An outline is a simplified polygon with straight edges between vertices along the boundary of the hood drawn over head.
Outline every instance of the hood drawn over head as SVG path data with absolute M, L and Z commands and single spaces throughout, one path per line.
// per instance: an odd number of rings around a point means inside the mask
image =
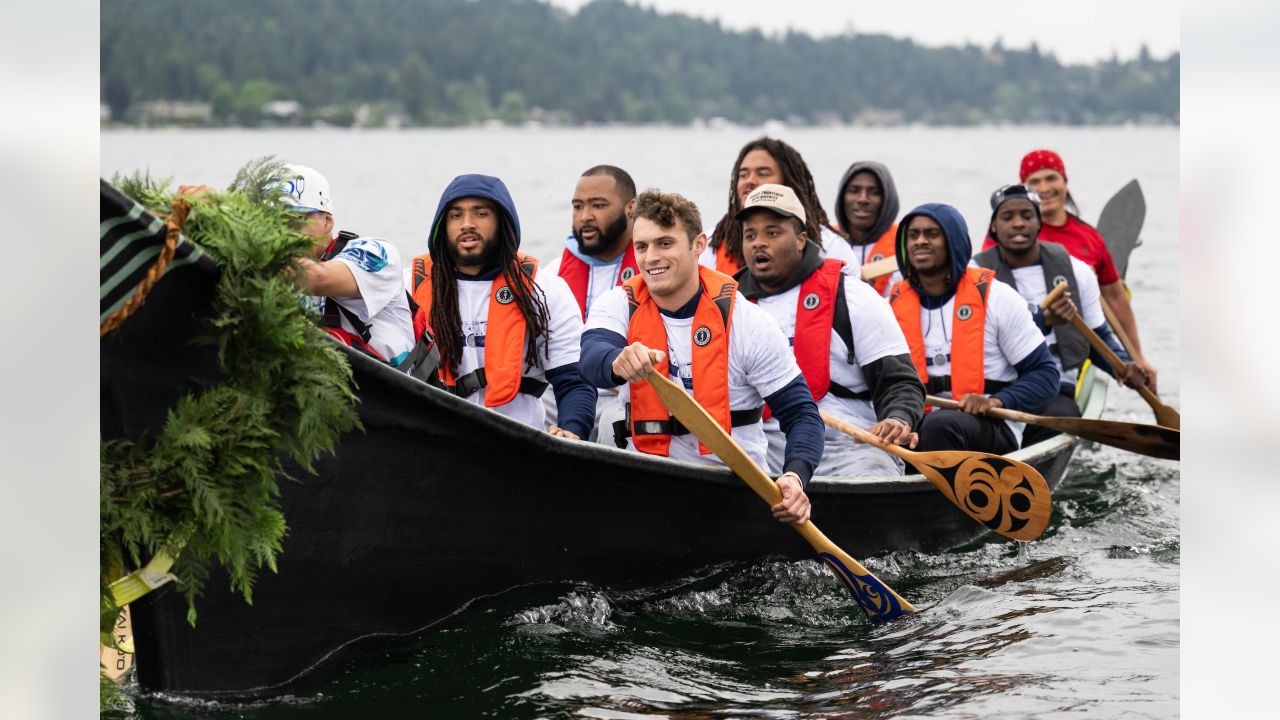
M 882 188 L 883 200 L 878 218 L 872 228 L 867 232 L 862 244 L 873 243 L 881 237 L 894 222 L 900 209 L 900 202 L 895 183 L 887 167 L 881 163 L 873 161 L 859 161 L 852 164 L 846 171 L 840 181 L 835 206 L 836 221 L 841 230 L 848 232 L 849 222 L 844 207 L 844 193 L 847 185 L 857 172 L 868 171 L 877 177 Z
M 444 238 L 445 214 L 450 203 L 461 198 L 476 197 L 487 199 L 494 203 L 505 216 L 507 221 L 513 228 L 517 250 L 521 242 L 521 232 L 517 211 L 508 189 L 501 179 L 493 176 L 478 174 L 464 174 L 454 178 L 446 188 L 441 197 L 432 223 L 428 244 L 428 250 L 433 261 L 437 261 Z
M 906 252 L 906 233 L 911 220 L 918 216 L 928 217 L 938 223 L 946 238 L 951 272 L 950 276 L 951 280 L 946 297 L 951 297 L 973 254 L 973 246 L 965 220 L 958 210 L 950 205 L 939 203 L 925 203 L 908 212 L 899 222 L 895 250 L 899 270 L 917 292 L 924 296 L 924 290 L 917 284 L 914 273 L 908 273 L 909 263 Z

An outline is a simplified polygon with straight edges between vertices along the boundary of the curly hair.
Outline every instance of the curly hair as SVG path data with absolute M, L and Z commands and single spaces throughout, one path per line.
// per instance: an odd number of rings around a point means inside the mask
M 777 162 L 782 173 L 781 183 L 794 189 L 804 209 L 807 220 L 805 230 L 809 239 L 821 247 L 822 243 L 821 228 L 826 227 L 835 232 L 820 202 L 811 173 L 799 152 L 783 141 L 765 136 L 761 136 L 743 146 L 733 167 L 730 175 L 728 210 L 717 224 L 710 238 L 710 245 L 717 250 L 722 243 L 727 243 L 728 255 L 740 264 L 745 263 L 742 251 L 742 223 L 735 220 L 735 216 L 742 206 L 742 201 L 737 192 L 738 173 L 747 154 L 754 150 L 764 150 Z
M 693 202 L 676 193 L 666 193 L 656 188 L 649 188 L 639 195 L 629 217 L 633 219 L 643 218 L 651 221 L 665 229 L 674 228 L 677 220 L 683 225 L 691 244 L 701 231 L 702 225 L 700 212 Z

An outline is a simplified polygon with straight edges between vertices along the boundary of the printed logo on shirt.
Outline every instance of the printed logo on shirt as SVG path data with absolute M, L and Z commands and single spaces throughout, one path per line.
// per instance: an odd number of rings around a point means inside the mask
M 820 305 L 820 297 L 815 293 L 809 293 L 803 300 L 803 307 L 808 310 L 814 310 Z
M 485 341 L 487 326 L 487 321 L 464 321 L 462 325 L 462 341 L 464 347 L 482 348 L 485 347 Z
M 633 268 L 628 267 L 622 269 L 620 275 L 621 281 L 625 282 L 629 280 L 634 276 L 635 272 Z
M 1062 275 L 1057 275 L 1059 276 L 1054 277 L 1052 281 L 1054 287 L 1061 285 L 1066 284 L 1068 281 L 1066 277 Z
M 338 256 L 352 260 L 358 267 L 370 273 L 376 273 L 384 269 L 389 262 L 385 248 L 380 243 L 359 239 L 350 240 Z
M 514 299 L 514 293 L 508 286 L 504 286 L 497 291 L 496 296 L 497 301 L 501 304 L 510 304 Z
M 963 304 L 958 309 L 956 315 L 959 320 L 967 320 L 973 315 L 973 309 L 967 304 Z
M 704 326 L 700 326 L 694 333 L 693 338 L 694 343 L 699 346 L 706 346 L 711 340 L 712 334 L 708 327 Z

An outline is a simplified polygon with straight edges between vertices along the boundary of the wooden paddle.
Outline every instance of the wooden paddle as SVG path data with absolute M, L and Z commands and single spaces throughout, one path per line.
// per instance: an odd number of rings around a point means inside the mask
M 861 274 L 861 279 L 865 281 L 872 281 L 884 276 L 890 275 L 899 269 L 897 262 L 896 256 L 889 256 L 863 265 L 860 270 Z
M 1178 460 L 1180 449 L 1180 431 L 1161 426 L 1118 421 L 1069 417 L 1041 416 L 1003 408 L 990 409 L 987 414 L 994 417 L 1038 425 L 1121 449 L 1157 458 Z M 928 405 L 951 409 L 959 409 L 959 403 L 953 400 L 930 395 L 925 398 Z
M 819 411 L 825 423 L 863 442 L 873 445 L 910 463 L 953 503 L 972 518 L 998 533 L 1015 540 L 1028 541 L 1038 538 L 1046 529 L 1052 510 L 1051 492 L 1042 475 L 1030 465 L 998 455 L 973 451 L 949 451 L 917 452 L 883 442 L 873 434 L 824 411 Z
M 781 501 L 781 493 L 776 484 L 746 453 L 720 425 L 687 393 L 662 372 L 652 372 L 647 378 L 670 412 L 757 494 L 771 506 Z M 842 581 L 871 621 L 889 621 L 918 610 L 877 578 L 872 573 L 828 539 L 811 521 L 793 527 L 814 549 Z
M 1112 368 L 1119 370 L 1127 365 L 1115 353 L 1084 321 L 1080 314 L 1076 312 L 1071 321 L 1071 325 L 1088 340 L 1090 344 Z M 1164 403 L 1147 387 L 1139 384 L 1135 389 L 1154 411 L 1158 424 L 1176 430 L 1180 430 L 1180 416 L 1178 412 Z M 1068 287 L 1064 282 L 1054 288 L 1041 303 L 1041 307 L 1045 308 L 1057 299 Z

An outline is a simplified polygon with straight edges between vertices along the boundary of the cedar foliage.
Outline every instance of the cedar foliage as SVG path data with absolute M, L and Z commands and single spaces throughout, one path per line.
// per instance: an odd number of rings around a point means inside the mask
M 284 166 L 267 157 L 244 166 L 229 190 L 194 202 L 182 233 L 216 260 L 222 272 L 211 313 L 200 339 L 215 348 L 224 381 L 178 400 L 158 437 L 108 441 L 101 443 L 100 508 L 101 628 L 108 639 L 117 612 L 106 584 L 120 574 L 118 568 L 139 567 L 162 549 L 177 559 L 171 571 L 188 602 L 188 622 L 196 624 L 196 604 L 215 561 L 225 568 L 231 587 L 251 603 L 255 575 L 264 566 L 275 572 L 287 526 L 279 505 L 279 479 L 289 479 L 281 464 L 286 457 L 310 472 L 322 453 L 332 453 L 341 434 L 358 427 L 351 371 L 341 351 L 316 327 L 314 312 L 306 308 L 291 277 L 299 258 L 310 256 L 314 240 L 296 231 L 297 215 L 287 210 L 265 186 Z M 138 174 L 111 182 L 158 217 L 168 213 L 172 199 L 165 181 Z

